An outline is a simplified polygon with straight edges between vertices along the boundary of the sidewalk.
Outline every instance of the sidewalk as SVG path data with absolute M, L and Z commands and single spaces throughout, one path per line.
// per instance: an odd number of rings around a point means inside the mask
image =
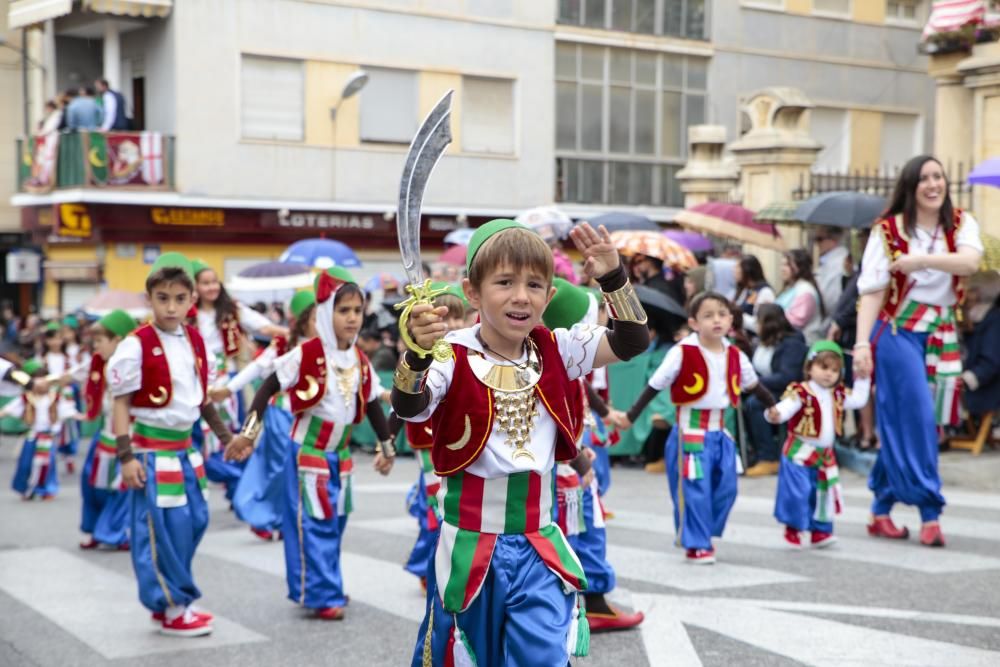
M 975 456 L 963 451 L 949 451 L 941 453 L 939 461 L 939 469 L 945 491 L 950 487 L 989 492 L 1000 493 L 1000 450 L 985 449 L 981 456 Z M 876 456 L 874 452 L 860 452 L 854 449 L 842 447 L 838 445 L 836 451 L 838 462 L 841 467 L 849 469 L 858 474 L 866 476 L 874 464 Z

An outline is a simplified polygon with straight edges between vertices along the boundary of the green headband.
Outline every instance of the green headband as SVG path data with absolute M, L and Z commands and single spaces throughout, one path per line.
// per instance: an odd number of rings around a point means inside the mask
M 153 264 L 149 272 L 149 276 L 164 268 L 181 268 L 190 278 L 194 279 L 194 274 L 191 261 L 185 256 L 178 252 L 168 252 L 160 255 Z
M 33 358 L 23 362 L 22 370 L 30 376 L 35 374 L 45 368 L 45 366 L 41 359 Z
M 436 281 L 431 284 L 432 290 L 445 290 L 444 294 L 449 294 L 458 298 L 461 300 L 464 306 L 468 306 L 468 301 L 460 285 L 441 281 Z
M 297 318 L 309 307 L 316 303 L 315 293 L 311 290 L 304 290 L 296 293 L 290 301 L 290 310 L 293 316 Z
M 811 361 L 822 352 L 832 352 L 838 355 L 843 362 L 844 354 L 842 348 L 836 343 L 830 340 L 818 340 L 811 346 L 807 355 L 807 361 Z
M 511 219 L 495 219 L 476 229 L 469 243 L 467 251 L 466 268 L 466 275 L 470 275 L 474 259 L 484 243 L 497 234 L 511 228 L 516 228 L 529 229 L 524 225 Z
M 212 269 L 207 263 L 206 263 L 199 258 L 191 259 L 191 269 L 194 277 L 196 277 L 203 271 Z

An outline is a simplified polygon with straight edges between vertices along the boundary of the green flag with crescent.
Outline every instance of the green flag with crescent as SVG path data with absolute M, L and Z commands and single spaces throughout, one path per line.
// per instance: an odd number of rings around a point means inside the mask
M 102 185 L 107 183 L 108 177 L 108 149 L 107 138 L 105 134 L 101 132 L 88 132 L 88 150 L 86 158 L 88 162 L 92 181 L 95 184 Z

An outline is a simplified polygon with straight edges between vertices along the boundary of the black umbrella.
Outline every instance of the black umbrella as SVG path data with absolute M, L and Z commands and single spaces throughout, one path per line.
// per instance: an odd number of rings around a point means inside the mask
M 850 229 L 859 229 L 871 227 L 884 211 L 887 203 L 883 197 L 852 191 L 840 191 L 819 194 L 801 203 L 795 211 L 793 218 L 806 224 L 815 225 L 833 226 Z
M 639 284 L 635 284 L 634 288 L 639 299 L 649 315 L 654 315 L 658 314 L 668 316 L 679 317 L 686 320 L 688 316 L 684 307 L 673 298 L 659 290 Z
M 590 225 L 596 229 L 600 225 L 604 225 L 609 232 L 632 230 L 660 231 L 661 227 L 647 217 L 631 213 L 619 212 L 610 212 L 589 219 Z

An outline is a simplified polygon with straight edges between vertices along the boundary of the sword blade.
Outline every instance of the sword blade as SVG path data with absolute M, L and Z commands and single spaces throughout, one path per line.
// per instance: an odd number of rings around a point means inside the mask
M 454 90 L 449 90 L 438 102 L 422 123 L 411 143 L 401 178 L 397 214 L 397 232 L 403 266 L 411 285 L 421 284 L 423 278 L 420 257 L 420 227 L 421 207 L 425 189 L 434 168 L 452 139 L 450 124 L 451 103 Z

